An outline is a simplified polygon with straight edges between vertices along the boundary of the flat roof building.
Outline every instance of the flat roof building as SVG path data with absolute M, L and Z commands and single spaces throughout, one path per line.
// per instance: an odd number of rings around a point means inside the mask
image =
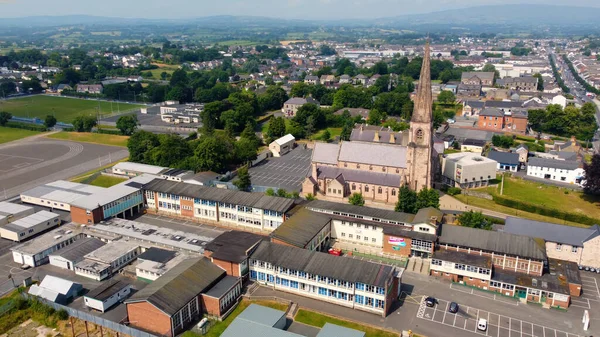
M 105 245 L 105 242 L 95 238 L 88 237 L 78 240 L 69 246 L 54 253 L 49 256 L 49 263 L 54 266 L 74 271 L 75 264 L 83 260 L 85 255 L 100 248 Z
M 151 247 L 138 256 L 138 262 L 135 267 L 136 271 L 136 275 L 138 279 L 149 283 L 154 281 L 181 262 L 186 259 L 198 256 L 191 256 L 185 253 L 171 251 L 153 247 Z
M 27 206 L 10 202 L 2 201 L 0 204 L 0 225 L 3 225 L 7 223 L 34 213 L 34 208 Z
M 105 188 L 84 184 L 77 183 L 61 180 L 39 186 L 24 192 L 20 196 L 22 202 L 52 208 L 68 211 L 70 210 L 71 203 L 81 198 L 102 192 Z
M 491 159 L 484 157 L 479 153 L 463 152 L 444 155 L 442 159 L 442 177 L 444 184 L 452 187 L 469 188 L 487 186 L 490 180 L 496 178 L 496 171 L 498 163 Z
M 115 280 L 111 280 L 106 282 L 88 292 L 84 297 L 84 302 L 86 306 L 101 312 L 105 312 L 120 301 L 126 299 L 131 292 L 132 286 L 124 282 Z
M 140 252 L 140 245 L 124 241 L 113 241 L 85 255 L 83 260 L 75 264 L 75 274 L 94 279 L 100 281 L 111 276 L 124 266 L 136 259 Z
M 41 233 L 60 225 L 61 222 L 60 215 L 43 210 L 41 211 L 13 221 L 0 226 L 0 237 L 17 242 L 24 241 L 30 237 Z
M 165 167 L 157 166 L 131 162 L 120 162 L 112 167 L 112 173 L 114 174 L 126 176 L 133 177 L 146 174 L 158 175 L 169 168 Z
M 17 263 L 35 267 L 49 262 L 49 255 L 72 244 L 85 236 L 80 227 L 75 224 L 71 223 L 62 226 L 12 248 L 13 260 Z

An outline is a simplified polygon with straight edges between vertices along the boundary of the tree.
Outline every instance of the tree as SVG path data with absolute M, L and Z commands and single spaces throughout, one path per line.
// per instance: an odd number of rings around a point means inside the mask
M 251 186 L 251 180 L 250 175 L 248 171 L 248 167 L 247 165 L 238 169 L 237 174 L 237 179 L 233 181 L 233 184 L 241 191 L 249 191 L 249 190 Z
M 584 187 L 584 192 L 587 194 L 600 195 L 600 154 L 593 154 L 592 158 L 590 163 L 584 163 L 585 176 Z
M 269 188 L 265 191 L 265 195 L 270 196 L 274 196 L 276 195 L 275 191 L 271 188 Z
M 44 126 L 48 128 L 51 128 L 55 126 L 57 122 L 56 118 L 52 115 L 47 115 L 44 121 Z
M 367 123 L 371 125 L 380 125 L 384 119 L 385 120 L 388 116 L 383 112 L 382 112 L 376 109 L 371 109 L 368 116 Z
M 162 80 L 166 80 L 168 75 L 168 73 L 163 71 L 162 73 L 161 71 L 160 77 Z
M 12 118 L 12 114 L 8 112 L 3 111 L 1 112 L 0 113 L 0 126 L 5 126 L 10 119 Z
M 129 158 L 131 162 L 135 162 L 142 163 L 151 164 L 149 161 L 148 155 L 152 150 L 160 144 L 157 135 L 143 130 L 139 130 L 134 133 L 128 140 L 127 145 L 129 152 Z
M 80 132 L 91 132 L 93 128 L 97 125 L 97 121 L 95 117 L 91 116 L 77 116 L 73 121 L 72 123 L 75 130 L 75 131 Z
M 203 134 L 211 134 L 218 125 L 219 127 L 221 114 L 226 108 L 224 103 L 220 101 L 215 101 L 205 105 L 204 109 L 201 113 L 202 125 L 203 123 L 202 129 Z
M 440 208 L 439 199 L 439 194 L 437 190 L 433 189 L 424 188 L 418 192 L 417 196 L 416 207 L 417 211 L 423 208 L 432 207 L 438 209 Z
M 276 139 L 282 137 L 286 134 L 286 128 L 285 119 L 282 117 L 274 117 L 270 120 L 267 131 L 267 136 L 272 139 Z
M 313 194 L 309 193 L 306 196 L 306 200 L 308 201 L 312 201 L 316 200 L 316 198 Z
M 116 123 L 116 127 L 120 130 L 123 135 L 132 135 L 136 129 L 139 124 L 138 121 L 137 116 L 133 114 L 129 115 L 126 115 L 119 117 Z
M 348 141 L 350 138 L 353 128 L 353 124 L 350 120 L 349 122 L 346 122 L 342 128 L 340 135 L 340 140 Z
M 331 138 L 331 134 L 329 130 L 327 129 L 326 128 L 321 136 L 321 140 L 323 141 L 327 141 L 326 142 L 330 140 Z
M 506 135 L 507 136 L 498 135 L 494 135 L 492 138 L 492 144 L 495 146 L 508 149 L 509 148 L 514 145 L 514 141 L 512 136 Z
M 305 134 L 308 139 L 314 132 L 315 130 L 315 125 L 316 123 L 314 118 L 311 114 L 306 120 L 305 130 Z
M 224 137 L 214 136 L 205 136 L 194 150 L 195 157 L 197 157 L 200 170 L 210 170 L 218 172 L 222 172 L 225 168 L 229 161 L 233 152 L 233 146 L 229 140 Z
M 409 187 L 405 185 L 399 188 L 399 198 L 396 204 L 395 209 L 396 212 L 402 212 L 407 213 L 416 214 L 417 210 L 418 210 L 416 206 L 417 202 L 417 194 L 413 191 L 408 188 Z
M 532 76 L 538 79 L 537 88 L 538 91 L 543 91 L 544 89 L 544 83 L 542 75 L 539 73 L 537 73 Z
M 471 210 L 471 211 L 463 213 L 457 217 L 458 223 L 462 226 L 466 227 L 483 229 L 488 230 L 492 230 L 492 224 L 485 218 L 481 212 L 475 212 Z
M 282 188 L 281 188 L 277 190 L 277 196 L 285 198 L 289 197 L 288 196 L 288 194 L 286 190 Z
M 360 206 L 364 206 L 365 202 L 364 198 L 361 193 L 355 192 L 357 193 L 353 193 L 349 198 L 349 202 L 351 205 Z
M 456 98 L 456 97 L 453 92 L 447 90 L 443 90 L 438 96 L 438 102 L 450 104 L 455 102 Z
M 252 140 L 245 138 L 241 138 L 234 144 L 235 154 L 235 160 L 241 163 L 246 163 L 250 161 L 255 160 L 257 156 L 258 143 Z
M 176 70 L 172 73 L 170 81 L 170 85 L 174 87 L 179 86 L 186 87 L 188 84 L 188 78 L 187 73 L 183 68 L 182 70 L 181 68 Z

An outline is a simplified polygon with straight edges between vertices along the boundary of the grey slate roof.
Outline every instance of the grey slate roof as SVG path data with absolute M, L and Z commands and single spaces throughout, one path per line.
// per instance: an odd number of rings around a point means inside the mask
M 334 256 L 329 254 L 288 246 L 275 244 L 270 242 L 263 241 L 252 255 L 252 259 L 268 262 L 276 266 L 282 267 L 350 282 L 358 282 L 384 288 L 389 278 L 395 276 L 395 268 L 391 266 L 383 265 L 345 257 Z
M 345 203 L 340 203 L 321 200 L 316 200 L 309 202 L 306 206 L 306 208 L 318 211 L 327 211 L 334 214 L 344 213 L 358 215 L 365 217 L 396 221 L 402 223 L 410 223 L 413 221 L 415 216 L 412 214 L 397 212 L 390 210 L 360 206 L 357 206 Z
M 320 163 L 333 164 L 337 164 L 337 160 L 339 151 L 339 145 L 335 144 L 323 143 L 317 142 L 315 145 L 312 156 L 312 162 Z
M 492 80 L 494 76 L 494 72 L 463 72 L 461 78 L 462 80 L 466 80 L 470 79 L 474 77 L 477 77 L 482 80 Z
M 344 180 L 348 182 L 355 182 L 378 185 L 397 187 L 401 185 L 401 176 L 395 174 L 376 172 L 337 168 L 338 167 L 322 166 L 318 166 L 318 178 L 336 179 L 341 175 Z
M 501 164 L 518 165 L 519 163 L 519 155 L 518 153 L 514 153 L 495 151 L 490 151 L 488 155 L 488 158 L 496 161 Z
M 509 109 L 522 107 L 523 102 L 513 101 L 499 101 L 489 100 L 491 101 L 486 101 L 486 109 L 488 108 Z
M 94 238 L 84 238 L 74 242 L 70 245 L 58 251 L 53 255 L 59 256 L 67 260 L 71 261 L 75 263 L 80 261 L 84 259 L 84 256 L 104 246 L 105 244 L 104 242 L 98 239 Z
M 464 102 L 464 106 L 469 106 L 472 108 L 479 109 L 483 109 L 485 105 L 485 101 L 484 101 L 469 100 Z
M 580 163 L 575 161 L 559 160 L 534 157 L 529 158 L 528 165 L 531 166 L 546 167 L 559 169 L 570 170 L 574 170 L 579 168 Z
M 439 240 L 440 245 L 448 244 L 457 246 L 474 248 L 486 251 L 540 260 L 546 259 L 545 246 L 541 246 L 534 239 L 529 237 L 502 232 L 497 232 L 446 224 L 442 226 L 441 233 Z
M 503 117 L 504 115 L 504 113 L 500 110 L 496 108 L 490 108 L 488 107 L 484 109 L 479 113 L 479 116 L 486 116 L 499 117 Z
M 155 179 L 144 186 L 145 190 L 174 194 L 188 197 L 227 203 L 281 212 L 285 212 L 292 208 L 294 204 L 294 200 L 280 197 L 267 196 L 262 193 L 253 193 L 229 190 L 184 183 L 160 179 Z
M 248 232 L 238 231 L 233 230 L 223 233 L 210 242 L 205 245 L 204 250 L 212 252 L 211 257 L 224 261 L 235 262 L 240 262 L 247 258 L 251 249 L 263 240 L 268 239 L 268 237 Z
M 486 142 L 485 140 L 474 139 L 468 138 L 469 139 L 465 139 L 462 143 L 462 145 L 469 146 L 478 146 L 482 147 L 485 146 Z
M 176 313 L 185 305 L 195 297 L 209 289 L 225 276 L 225 271 L 219 267 L 213 264 L 205 257 L 189 259 L 183 261 L 168 271 L 156 280 L 132 296 L 126 303 L 131 303 L 147 301 L 163 312 L 171 316 Z
M 311 211 L 305 208 L 302 208 L 271 233 L 271 237 L 293 245 L 297 247 L 303 248 L 331 221 L 331 217 L 326 214 L 319 213 Z
M 597 225 L 587 228 L 582 228 L 531 220 L 513 217 L 508 217 L 505 222 L 504 232 L 531 237 L 541 238 L 547 241 L 575 246 L 579 247 L 583 247 L 583 243 L 600 235 L 600 227 Z
M 343 161 L 363 164 L 368 165 L 377 165 L 404 168 L 406 167 L 406 158 L 407 148 L 403 146 L 375 143 L 346 142 L 342 142 L 339 153 L 338 161 Z
M 114 279 L 105 282 L 96 288 L 95 288 L 88 292 L 85 296 L 86 297 L 98 300 L 103 301 L 109 298 L 115 294 L 129 285 L 122 281 L 118 281 Z

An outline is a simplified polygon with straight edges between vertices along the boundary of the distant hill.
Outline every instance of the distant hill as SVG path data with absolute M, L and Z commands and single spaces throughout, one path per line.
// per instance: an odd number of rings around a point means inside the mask
M 523 4 L 511 4 L 509 5 L 491 5 L 441 11 L 423 14 L 402 15 L 373 19 L 309 20 L 292 20 L 276 18 L 252 16 L 211 16 L 188 19 L 153 19 L 104 17 L 85 15 L 53 16 L 36 16 L 20 18 L 8 18 L 0 19 L 0 26 L 31 27 L 79 25 L 125 25 L 166 24 L 231 27 L 240 26 L 269 26 L 292 25 L 300 26 L 313 25 L 335 25 L 354 26 L 375 25 L 379 26 L 398 25 L 408 26 L 441 25 L 473 26 L 490 25 L 506 25 L 526 27 L 540 25 L 568 26 L 599 25 L 600 8 Z

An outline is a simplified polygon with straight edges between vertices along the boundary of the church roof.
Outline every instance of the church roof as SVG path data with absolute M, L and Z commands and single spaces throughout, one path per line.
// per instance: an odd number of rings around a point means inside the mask
M 414 110 L 411 121 L 414 122 L 430 123 L 432 120 L 432 107 L 433 101 L 431 85 L 430 62 L 430 47 L 427 41 L 425 48 L 422 66 L 419 80 L 418 89 L 415 101 Z
M 338 160 L 341 161 L 350 162 L 369 165 L 375 165 L 405 168 L 406 166 L 406 147 L 402 146 L 386 144 L 376 143 L 350 142 L 342 142 L 339 153 Z

